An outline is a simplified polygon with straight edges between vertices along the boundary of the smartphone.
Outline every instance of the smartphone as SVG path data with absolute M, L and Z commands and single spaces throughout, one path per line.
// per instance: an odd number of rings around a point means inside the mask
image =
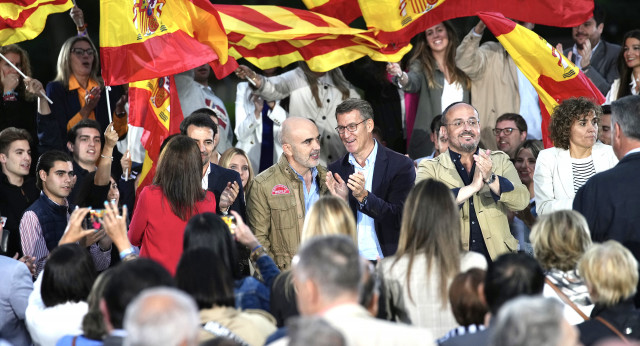
M 105 213 L 105 209 L 91 209 L 85 217 L 83 221 L 83 229 L 91 229 L 98 230 L 102 228 L 103 217 Z
M 231 215 L 226 215 L 228 216 L 223 216 L 221 217 L 222 219 L 227 225 L 229 229 L 231 234 L 235 235 L 235 231 L 237 226 L 237 223 L 235 217 Z

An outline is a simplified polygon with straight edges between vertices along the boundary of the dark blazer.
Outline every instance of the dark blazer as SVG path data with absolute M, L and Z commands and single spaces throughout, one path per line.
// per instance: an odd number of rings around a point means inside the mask
M 470 334 L 466 334 L 454 337 L 451 338 L 440 344 L 440 346 L 489 346 L 490 338 L 492 327 L 487 328 L 487 329 Z
M 574 198 L 573 209 L 581 213 L 586 219 L 591 233 L 591 237 L 594 242 L 602 242 L 612 239 L 618 241 L 632 252 L 636 259 L 640 260 L 640 232 L 637 231 L 640 224 L 640 215 L 638 207 L 640 203 L 640 182 L 638 178 L 640 171 L 640 153 L 633 153 L 622 158 L 617 165 L 606 171 L 597 174 L 591 178 L 579 189 Z M 636 298 L 636 306 L 640 304 L 640 294 Z
M 614 80 L 619 77 L 617 66 L 617 61 L 621 47 L 618 45 L 607 42 L 601 39 L 598 48 L 591 58 L 590 66 L 591 66 L 585 74 L 603 94 L 606 96 Z M 564 50 L 564 55 L 567 56 L 569 52 L 572 52 L 574 46 L 572 46 Z M 571 59 L 574 64 L 575 62 L 575 54 Z
M 357 210 L 375 219 L 375 230 L 382 252 L 385 257 L 395 254 L 398 244 L 402 211 L 407 196 L 414 185 L 416 173 L 412 160 L 379 144 L 373 175 L 372 189 L 369 193 L 366 205 L 361 209 L 358 202 L 349 192 L 349 204 L 357 221 Z M 354 173 L 354 168 L 349 162 L 349 153 L 342 158 L 330 164 L 328 170 L 334 173 L 338 173 L 346 183 L 348 176 Z
M 637 340 L 640 338 L 640 311 L 636 310 L 632 301 L 628 300 L 619 303 L 613 306 L 608 307 L 596 304 L 590 315 L 591 319 L 577 325 L 580 332 L 580 341 L 586 346 L 592 345 L 606 338 L 619 339 L 615 333 L 599 320 L 594 317 L 600 317 L 611 324 L 628 339 Z
M 39 152 L 42 153 L 54 149 L 66 151 L 67 135 L 67 123 L 81 108 L 78 96 L 77 90 L 69 90 L 63 86 L 64 85 L 56 80 L 47 84 L 46 89 L 46 94 L 54 103 L 50 105 L 52 114 L 46 115 L 37 114 L 37 128 L 39 143 Z M 95 117 L 104 132 L 109 123 L 109 116 L 107 110 L 107 105 L 105 89 L 103 88 L 97 105 L 95 109 Z M 112 113 L 115 111 L 115 106 L 117 102 L 123 94 L 121 87 L 113 87 L 109 95 Z
M 209 180 L 208 185 L 208 190 L 214 193 L 216 201 L 216 209 L 218 214 L 221 214 L 219 206 L 220 198 L 221 194 L 226 187 L 228 182 L 236 181 L 239 186 L 239 192 L 237 197 L 229 209 L 239 213 L 244 220 L 246 208 L 244 195 L 244 191 L 239 173 L 233 170 L 227 169 L 215 164 L 211 163 L 211 171 L 208 177 Z

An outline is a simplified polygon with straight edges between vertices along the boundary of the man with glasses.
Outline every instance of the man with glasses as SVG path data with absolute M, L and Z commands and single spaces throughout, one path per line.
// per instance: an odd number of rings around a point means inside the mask
M 493 152 L 479 148 L 480 134 L 479 116 L 477 110 L 469 104 L 458 102 L 447 107 L 443 113 L 443 121 L 449 141 L 448 151 L 431 160 L 423 160 L 418 167 L 417 182 L 426 179 L 439 180 L 451 188 L 457 204 L 461 206 L 460 215 L 463 249 L 481 253 L 490 261 L 505 252 L 514 252 L 518 250 L 518 241 L 511 235 L 507 215 L 507 210 L 518 211 L 524 209 L 529 204 L 529 193 L 527 187 L 521 183 L 516 170 L 506 154 L 502 152 Z
M 514 113 L 505 113 L 496 119 L 496 125 L 493 131 L 496 138 L 498 149 L 505 152 L 510 158 L 512 162 L 515 160 L 516 151 L 521 144 L 527 139 L 527 123 L 521 115 Z
M 339 196 L 348 202 L 356 217 L 358 238 L 358 247 L 361 255 L 368 260 L 374 261 L 395 254 L 398 244 L 402 211 L 405 200 L 415 181 L 415 170 L 412 160 L 383 146 L 373 138 L 372 131 L 374 127 L 373 112 L 371 105 L 366 101 L 358 99 L 347 99 L 337 106 L 336 111 L 337 125 L 336 129 L 348 153 L 342 158 L 329 165 L 327 176 L 327 185 L 332 194 Z
M 252 255 L 265 250 L 281 270 L 290 269 L 291 261 L 298 249 L 305 216 L 313 204 L 323 195 L 328 194 L 325 181 L 326 169 L 319 164 L 320 156 L 320 135 L 317 127 L 311 120 L 300 117 L 291 117 L 283 121 L 278 140 L 282 143 L 283 153 L 278 162 L 258 175 L 247 186 L 247 217 L 248 223 L 262 246 L 252 249 Z
M 38 161 L 36 169 L 36 186 L 42 190 L 39 198 L 26 210 L 20 222 L 20 231 L 22 247 L 24 254 L 36 258 L 36 277 L 42 271 L 49 253 L 55 248 L 65 232 L 70 215 L 73 209 L 67 199 L 74 184 L 75 175 L 72 163 L 72 158 L 66 153 L 56 150 L 52 150 L 41 155 Z M 86 240 L 90 243 L 89 250 L 99 271 L 107 269 L 110 263 L 111 255 L 110 246 L 107 251 L 102 251 L 96 241 Z

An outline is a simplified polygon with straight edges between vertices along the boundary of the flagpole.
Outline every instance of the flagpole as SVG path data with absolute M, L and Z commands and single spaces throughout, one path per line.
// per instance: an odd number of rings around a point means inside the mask
M 0 52 L 0 57 L 5 60 L 8 64 L 20 74 L 23 78 L 24 79 L 29 78 L 19 69 L 10 61 L 2 54 Z M 48 98 L 46 94 L 42 89 L 40 92 L 44 97 L 50 104 L 53 104 L 53 101 L 49 98 Z
M 113 122 L 111 110 L 110 101 L 109 92 L 111 89 L 111 87 L 110 86 L 106 86 L 106 93 L 107 103 L 109 122 L 111 124 Z

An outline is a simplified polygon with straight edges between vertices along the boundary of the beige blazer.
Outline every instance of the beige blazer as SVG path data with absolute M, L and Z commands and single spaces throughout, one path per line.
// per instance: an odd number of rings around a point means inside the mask
M 507 211 L 520 211 L 527 207 L 531 196 L 526 186 L 522 184 L 516 171 L 507 154 L 501 151 L 493 151 L 490 155 L 493 167 L 492 171 L 497 175 L 507 179 L 515 186 L 513 191 L 502 193 L 498 202 L 494 201 L 490 190 L 486 185 L 472 197 L 477 218 L 490 256 L 493 260 L 505 252 L 516 252 L 518 242 L 511 234 L 507 217 Z M 415 183 L 428 178 L 431 178 L 442 182 L 450 188 L 462 188 L 464 184 L 455 167 L 448 150 L 434 159 L 425 159 L 420 162 Z M 469 212 L 469 200 L 466 200 L 460 210 L 460 215 L 462 234 L 462 245 L 465 250 L 469 250 L 470 229 Z
M 570 155 L 568 150 L 553 147 L 541 151 L 537 159 L 534 175 L 534 189 L 536 204 L 536 210 L 539 215 L 548 214 L 554 211 L 572 209 L 574 196 L 573 175 Z M 611 146 L 597 142 L 592 149 L 592 154 L 594 166 L 597 173 L 610 169 L 617 164 L 618 160 L 613 151 Z

